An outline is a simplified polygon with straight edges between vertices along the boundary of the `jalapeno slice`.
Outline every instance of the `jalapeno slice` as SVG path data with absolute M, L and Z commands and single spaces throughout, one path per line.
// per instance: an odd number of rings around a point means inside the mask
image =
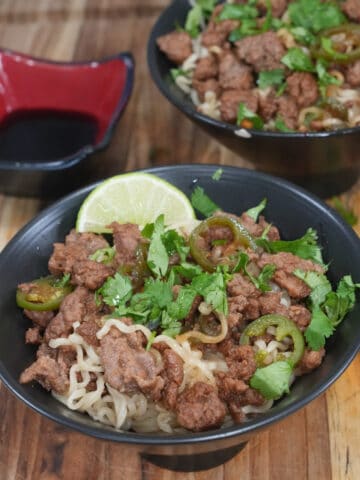
M 250 343 L 251 337 L 256 337 L 265 334 L 267 329 L 272 326 L 276 327 L 276 333 L 275 337 L 277 341 L 281 341 L 287 336 L 291 337 L 293 344 L 293 351 L 291 356 L 286 360 L 294 367 L 300 360 L 304 352 L 305 345 L 303 335 L 294 322 L 285 316 L 274 314 L 269 314 L 258 318 L 249 324 L 242 333 L 240 340 L 240 345 L 249 345 Z
M 60 278 L 51 275 L 49 276 L 40 278 L 28 283 L 19 286 L 16 293 L 16 302 L 19 307 L 29 310 L 38 311 L 49 311 L 58 309 L 63 298 L 70 293 L 74 289 L 71 285 L 67 283 L 63 285 Z
M 223 216 L 215 216 L 207 219 L 202 222 L 195 228 L 191 234 L 189 242 L 190 246 L 190 252 L 194 260 L 205 270 L 209 272 L 213 272 L 219 264 L 229 263 L 229 255 L 226 259 L 220 258 L 216 260 L 211 257 L 211 252 L 206 247 L 206 237 L 209 235 L 212 228 L 225 228 L 231 231 L 232 238 L 227 247 L 231 244 L 236 251 L 241 246 L 246 248 L 250 247 L 256 249 L 256 245 L 248 231 L 234 218 Z
M 349 64 L 359 59 L 360 57 L 360 25 L 349 23 L 340 26 L 324 30 L 320 33 L 317 42 L 311 51 L 314 57 L 324 59 L 339 64 Z

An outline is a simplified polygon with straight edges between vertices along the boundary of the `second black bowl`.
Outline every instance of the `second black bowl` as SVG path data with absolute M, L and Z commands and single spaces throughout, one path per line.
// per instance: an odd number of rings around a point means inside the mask
M 215 120 L 198 112 L 192 102 L 174 83 L 170 74 L 170 69 L 174 66 L 157 47 L 156 42 L 157 38 L 175 29 L 175 25 L 184 25 L 187 14 L 190 8 L 190 3 L 186 0 L 174 0 L 171 4 L 161 15 L 154 26 L 148 42 L 148 62 L 152 78 L 163 95 L 175 106 L 189 118 L 214 138 L 246 160 L 250 161 L 258 169 L 272 174 L 279 175 L 298 184 L 323 197 L 329 197 L 343 192 L 351 187 L 360 176 L 360 127 L 329 132 L 309 133 L 288 133 L 268 132 L 256 130 L 247 130 L 250 134 L 249 138 L 242 138 L 235 133 L 239 127 L 220 121 Z

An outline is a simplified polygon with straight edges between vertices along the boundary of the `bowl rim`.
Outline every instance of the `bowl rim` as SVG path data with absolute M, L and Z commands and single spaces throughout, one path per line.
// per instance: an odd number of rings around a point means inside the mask
M 300 139 L 319 139 L 349 135 L 356 133 L 360 133 L 360 126 L 340 129 L 330 131 L 310 132 L 283 132 L 248 129 L 219 120 L 214 119 L 197 111 L 195 106 L 190 102 L 186 103 L 176 96 L 169 87 L 167 82 L 162 77 L 157 66 L 156 58 L 158 54 L 165 55 L 158 50 L 156 43 L 156 39 L 160 36 L 158 30 L 162 30 L 165 25 L 167 33 L 172 32 L 174 28 L 168 29 L 167 21 L 165 24 L 165 17 L 174 9 L 181 4 L 186 10 L 190 10 L 190 4 L 181 0 L 173 0 L 169 6 L 164 9 L 154 24 L 149 37 L 147 47 L 147 60 L 150 72 L 153 80 L 162 94 L 166 97 L 168 101 L 189 117 L 210 128 L 223 130 L 230 134 L 236 136 L 241 140 L 247 140 L 253 138 Z M 238 133 L 239 129 L 249 133 L 249 136 L 243 136 Z
M 33 410 L 51 420 L 76 431 L 99 439 L 135 445 L 161 446 L 170 445 L 174 446 L 206 443 L 218 440 L 225 440 L 248 435 L 268 427 L 301 409 L 324 392 L 331 385 L 335 382 L 350 364 L 360 349 L 360 328 L 356 337 L 354 335 L 354 342 L 344 355 L 343 361 L 333 373 L 316 386 L 311 392 L 276 412 L 271 409 L 248 422 L 234 425 L 229 427 L 197 433 L 175 434 L 145 434 L 116 430 L 96 422 L 95 426 L 76 421 L 43 406 L 41 402 L 30 398 L 29 394 L 23 389 L 17 379 L 9 374 L 2 360 L 0 360 L 0 379 L 11 392 Z M 354 248 L 360 245 L 360 240 L 356 234 L 336 212 L 319 198 L 302 188 L 286 180 L 264 173 L 244 168 L 211 164 L 194 164 L 171 165 L 133 170 L 155 174 L 168 171 L 174 171 L 180 173 L 185 170 L 194 169 L 211 176 L 219 167 L 231 174 L 236 174 L 249 179 L 257 179 L 271 184 L 276 187 L 286 191 L 312 205 L 330 217 L 333 222 L 343 229 L 350 242 L 354 243 Z M 16 233 L 0 253 L 0 267 L 4 257 L 9 255 L 23 235 L 57 211 L 64 214 L 66 207 L 86 195 L 102 181 L 98 181 L 63 197 L 42 211 Z
M 65 67 L 75 67 L 90 66 L 96 64 L 103 64 L 112 62 L 119 59 L 125 66 L 126 76 L 123 89 L 120 93 L 118 101 L 115 107 L 106 130 L 101 140 L 97 143 L 84 145 L 78 150 L 72 154 L 52 161 L 42 162 L 14 162 L 5 160 L 0 162 L 0 171 L 32 171 L 47 172 L 61 170 L 65 170 L 74 166 L 81 162 L 87 156 L 105 148 L 109 145 L 112 136 L 117 123 L 130 97 L 133 88 L 134 78 L 135 61 L 132 53 L 126 51 L 103 57 L 95 60 L 75 61 L 60 61 L 50 60 L 25 54 L 6 48 L 0 48 L 0 55 L 8 55 L 14 58 L 19 58 L 23 61 L 29 60 L 39 64 L 60 66 Z

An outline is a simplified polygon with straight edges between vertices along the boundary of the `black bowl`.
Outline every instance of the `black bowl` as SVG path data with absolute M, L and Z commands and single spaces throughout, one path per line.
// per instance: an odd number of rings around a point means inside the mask
M 0 376 L 6 386 L 19 398 L 36 411 L 61 424 L 100 439 L 116 441 L 131 445 L 153 462 L 175 469 L 183 470 L 207 468 L 220 464 L 233 456 L 245 443 L 248 439 L 259 431 L 295 412 L 320 394 L 336 380 L 349 364 L 357 352 L 360 342 L 359 303 L 339 327 L 328 343 L 327 354 L 322 366 L 309 375 L 299 378 L 292 387 L 290 395 L 284 397 L 271 410 L 248 422 L 228 428 L 199 433 L 176 435 L 159 435 L 122 432 L 96 422 L 86 415 L 69 410 L 38 385 L 21 385 L 18 380 L 20 373 L 34 360 L 35 348 L 24 343 L 24 334 L 29 324 L 15 304 L 15 292 L 17 284 L 41 276 L 47 272 L 47 262 L 52 250 L 52 242 L 63 241 L 66 233 L 73 227 L 80 204 L 95 185 L 91 185 L 61 200 L 44 211 L 17 234 L 0 255 L 0 292 Z M 360 282 L 359 240 L 355 234 L 332 209 L 310 194 L 290 183 L 258 172 L 230 167 L 223 167 L 223 173 L 219 182 L 212 179 L 216 166 L 196 164 L 155 168 L 147 170 L 171 182 L 189 195 L 196 184 L 202 186 L 215 202 L 227 211 L 239 213 L 259 203 L 262 198 L 267 197 L 266 218 L 279 227 L 283 238 L 290 239 L 302 236 L 308 227 L 312 227 L 318 231 L 325 261 L 330 263 L 329 274 L 331 281 L 335 282 L 346 273 L 352 274 L 354 281 Z
M 148 43 L 148 62 L 152 78 L 163 95 L 184 114 L 214 138 L 246 160 L 252 162 L 255 168 L 275 175 L 279 175 L 300 185 L 325 198 L 338 194 L 350 188 L 360 176 L 360 127 L 329 132 L 311 133 L 284 133 L 249 130 L 251 138 L 241 138 L 234 133 L 240 127 L 224 122 L 215 120 L 198 112 L 191 101 L 174 83 L 170 75 L 170 68 L 175 67 L 156 46 L 156 39 L 160 36 L 173 31 L 176 25 L 184 25 L 187 13 L 191 7 L 187 0 L 173 0 L 170 6 L 164 10 L 153 27 Z

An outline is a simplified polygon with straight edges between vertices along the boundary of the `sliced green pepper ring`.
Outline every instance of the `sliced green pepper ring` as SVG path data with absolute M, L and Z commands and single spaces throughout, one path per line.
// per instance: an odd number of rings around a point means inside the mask
M 16 294 L 16 302 L 19 307 L 29 310 L 38 311 L 50 311 L 58 309 L 62 300 L 73 290 L 73 286 L 69 284 L 63 285 L 61 283 L 61 279 L 51 275 L 49 276 L 40 278 L 28 283 L 26 288 L 18 288 Z
M 349 23 L 340 26 L 324 30 L 320 32 L 316 45 L 311 50 L 312 55 L 317 58 L 322 58 L 331 62 L 334 62 L 338 64 L 348 64 L 360 59 L 360 25 Z M 343 46 L 347 47 L 350 44 L 353 50 L 345 52 L 338 49 L 339 46 Z
M 212 228 L 220 227 L 229 229 L 233 237 L 231 243 L 235 246 L 242 246 L 246 248 L 250 247 L 256 251 L 257 247 L 249 232 L 234 218 L 219 215 L 211 217 L 203 221 L 195 228 L 191 234 L 189 242 L 190 246 L 190 252 L 194 260 L 204 269 L 209 272 L 215 271 L 217 266 L 222 261 L 216 262 L 210 258 L 209 251 L 201 246 L 202 241 Z
M 267 329 L 272 326 L 276 328 L 276 332 L 275 339 L 280 342 L 287 336 L 291 337 L 293 344 L 293 351 L 291 356 L 286 359 L 292 366 L 295 366 L 300 360 L 304 352 L 305 344 L 303 335 L 295 323 L 285 316 L 274 314 L 269 314 L 258 318 L 249 324 L 242 333 L 240 340 L 240 345 L 249 345 L 250 343 L 251 337 L 256 337 L 265 334 Z

